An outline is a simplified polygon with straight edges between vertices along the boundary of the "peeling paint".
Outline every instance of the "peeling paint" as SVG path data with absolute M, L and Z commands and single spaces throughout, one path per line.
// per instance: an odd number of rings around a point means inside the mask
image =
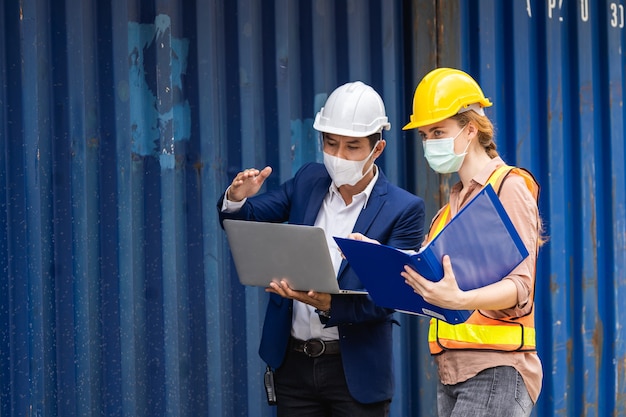
M 142 24 L 135 22 L 128 22 L 128 51 L 129 79 L 128 92 L 124 91 L 118 96 L 123 100 L 128 96 L 130 100 L 131 146 L 133 153 L 144 156 L 156 156 L 162 154 L 164 150 L 160 148 L 159 143 L 162 138 L 162 132 L 171 132 L 172 138 L 166 138 L 166 142 L 172 141 L 188 140 L 190 136 L 191 115 L 189 102 L 182 96 L 182 76 L 186 73 L 189 44 L 188 39 L 179 39 L 172 37 L 166 42 L 161 42 L 162 38 L 171 34 L 171 18 L 162 14 L 155 17 L 155 24 Z M 172 104 L 170 108 L 158 109 L 162 102 L 156 87 L 158 74 L 155 63 L 149 62 L 155 55 L 154 48 L 158 47 L 162 48 L 169 44 L 171 48 L 170 52 L 168 85 L 164 91 L 172 96 Z M 175 151 L 172 149 L 165 149 L 167 153 Z
M 293 170 L 292 175 L 296 173 L 294 172 L 305 162 L 313 160 L 320 162 L 322 161 L 322 151 L 317 138 L 317 133 L 313 128 L 313 119 L 308 118 L 303 120 L 301 119 L 292 120 L 290 123 L 291 133 L 291 158 Z M 311 145 L 312 139 L 315 143 Z

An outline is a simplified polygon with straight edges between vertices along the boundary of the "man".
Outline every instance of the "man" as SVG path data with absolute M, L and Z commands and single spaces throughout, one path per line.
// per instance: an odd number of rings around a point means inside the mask
M 382 129 L 390 129 L 382 99 L 372 88 L 359 81 L 336 88 L 316 117 L 313 127 L 321 133 L 325 164 L 313 163 L 305 165 L 278 189 L 254 196 L 271 173 L 271 168 L 245 170 L 239 173 L 218 203 L 220 219 L 230 218 L 320 226 L 324 229 L 340 287 L 346 289 L 359 289 L 363 286 L 354 272 L 342 258 L 332 237 L 361 233 L 382 243 L 404 249 L 418 249 L 423 238 L 424 204 L 421 199 L 389 183 L 374 162 L 383 152 L 387 142 L 382 138 Z M 392 335 L 393 311 L 376 306 L 369 296 L 294 291 L 283 281 L 270 284 L 270 293 L 259 354 L 275 371 L 278 416 L 387 416 L 393 391 Z

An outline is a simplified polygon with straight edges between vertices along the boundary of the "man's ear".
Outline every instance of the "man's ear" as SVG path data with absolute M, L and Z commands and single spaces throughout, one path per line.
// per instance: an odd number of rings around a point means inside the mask
M 373 153 L 374 158 L 378 158 L 382 153 L 386 146 L 386 142 L 384 139 L 380 139 L 382 140 L 379 140 L 375 147 L 375 148 L 374 155 Z

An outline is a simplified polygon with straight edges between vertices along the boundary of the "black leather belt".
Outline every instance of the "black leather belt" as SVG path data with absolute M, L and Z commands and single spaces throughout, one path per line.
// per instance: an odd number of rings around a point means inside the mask
M 291 338 L 290 345 L 291 345 L 291 349 L 297 352 L 303 353 L 311 358 L 316 358 L 325 355 L 333 355 L 340 354 L 340 346 L 338 340 L 326 341 L 319 339 L 310 339 L 306 341 L 293 338 Z

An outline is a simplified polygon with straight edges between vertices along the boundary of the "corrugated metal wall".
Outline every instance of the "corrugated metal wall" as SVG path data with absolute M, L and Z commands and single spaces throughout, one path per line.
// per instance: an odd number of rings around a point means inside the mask
M 530 168 L 543 184 L 541 210 L 550 240 L 540 253 L 537 300 L 539 341 L 545 376 L 536 416 L 626 416 L 626 245 L 624 117 L 624 0 L 466 0 L 449 1 L 327 0 L 84 1 L 4 0 L 0 2 L 0 387 L 0 416 L 270 416 L 274 411 L 265 405 L 261 381 L 263 365 L 256 354 L 265 306 L 265 293 L 238 285 L 216 214 L 216 199 L 240 168 L 271 165 L 275 170 L 266 187 L 276 187 L 306 161 L 320 159 L 311 120 L 330 92 L 341 83 L 361 78 L 382 93 L 393 125 L 382 165 L 389 179 L 426 198 L 431 216 L 454 178 L 440 178 L 426 167 L 415 135 L 399 130 L 408 117 L 414 89 L 422 75 L 436 66 L 459 66 L 475 76 L 495 105 L 489 112 L 496 124 L 498 147 L 506 161 Z M 426 348 L 426 320 L 403 315 L 396 336 L 397 393 L 392 406 L 392 416 L 434 416 L 436 375 Z

